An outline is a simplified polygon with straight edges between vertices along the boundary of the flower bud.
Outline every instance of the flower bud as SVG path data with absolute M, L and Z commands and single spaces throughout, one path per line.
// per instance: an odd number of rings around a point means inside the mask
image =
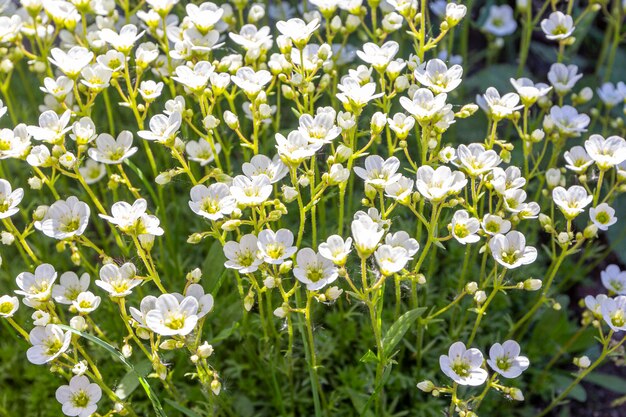
M 122 346 L 122 354 L 125 358 L 129 358 L 132 356 L 133 350 L 132 346 L 130 344 L 126 343 Z
M 425 380 L 421 382 L 420 382 L 417 384 L 417 388 L 424 392 L 428 393 L 432 392 L 435 387 L 435 385 L 429 380 Z
M 83 331 L 87 330 L 87 324 L 85 318 L 81 316 L 75 316 L 71 318 L 69 323 L 71 328 L 72 328 L 79 331 Z
M 482 291 L 477 291 L 474 296 L 474 301 L 479 305 L 483 304 L 486 301 L 487 297 L 485 292 L 481 290 Z
M 568 243 L 570 241 L 570 237 L 568 233 L 566 232 L 562 232 L 558 234 L 557 239 L 559 243 L 563 245 L 564 244 Z
M 229 128 L 233 130 L 237 130 L 239 127 L 239 121 L 237 115 L 236 115 L 230 111 L 225 111 L 223 116 L 225 122 Z
M 3 244 L 8 246 L 9 245 L 13 244 L 15 239 L 15 236 L 9 232 L 5 231 L 2 231 L 0 234 L 0 240 L 2 243 Z
M 596 225 L 595 224 L 591 224 L 585 228 L 583 232 L 583 236 L 587 239 L 591 239 L 597 236 L 598 229 Z
M 212 391 L 215 395 L 219 395 L 219 394 L 221 390 L 221 384 L 219 380 L 215 379 L 211 382 L 210 386 Z
M 276 284 L 275 282 L 275 278 L 273 276 L 269 276 L 263 280 L 263 283 L 266 288 L 270 289 L 275 288 Z
M 282 319 L 286 317 L 287 313 L 287 309 L 286 311 L 285 308 L 281 306 L 281 307 L 276 308 L 273 312 L 274 316 L 275 316 Z
M 253 292 L 249 292 L 244 299 L 244 307 L 246 311 L 250 311 L 254 305 L 255 301 L 254 298 L 254 294 Z
M 325 293 L 326 297 L 329 301 L 333 301 L 339 298 L 343 292 L 344 291 L 336 286 L 331 286 L 333 287 L 328 288 Z
M 198 347 L 196 354 L 201 358 L 207 358 L 211 356 L 213 354 L 214 350 L 212 346 L 205 341 L 203 344 Z
M 511 389 L 510 387 L 509 394 L 510 398 L 516 401 L 524 401 L 524 397 L 522 392 L 520 389 L 512 387 Z
M 291 270 L 293 266 L 293 261 L 289 260 L 282 263 L 279 268 L 279 272 L 281 275 L 285 275 L 288 274 Z
M 468 294 L 473 295 L 478 289 L 478 284 L 475 282 L 470 282 L 465 285 L 465 290 Z
M 561 178 L 561 171 L 557 168 L 551 168 L 546 171 L 546 180 L 548 187 L 553 188 L 559 185 Z
M 28 183 L 32 190 L 40 190 L 42 187 L 43 183 L 40 178 L 36 177 L 32 177 L 28 179 Z
M 534 279 L 528 278 L 530 279 L 525 280 L 523 284 L 524 290 L 529 291 L 535 291 L 539 290 L 542 286 L 542 281 L 539 279 Z
M 195 268 L 187 274 L 186 278 L 189 282 L 194 283 L 196 283 L 200 282 L 202 275 L 202 270 L 199 268 Z
M 574 365 L 582 369 L 584 369 L 588 368 L 591 364 L 591 362 L 588 356 L 584 356 L 580 357 L 576 357 L 573 361 Z

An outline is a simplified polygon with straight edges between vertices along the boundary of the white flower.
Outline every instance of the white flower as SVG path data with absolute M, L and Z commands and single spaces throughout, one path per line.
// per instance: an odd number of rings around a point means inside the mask
M 114 264 L 105 264 L 100 270 L 99 274 L 100 280 L 96 280 L 95 284 L 109 293 L 110 297 L 124 297 L 132 293 L 132 289 L 142 283 L 142 280 L 137 278 L 136 269 L 132 263 L 125 263 L 119 267 Z
M 415 79 L 421 84 L 436 93 L 447 93 L 458 87 L 462 81 L 463 69 L 460 65 L 453 65 L 448 69 L 445 63 L 439 59 L 433 59 L 428 61 L 425 65 L 420 65 L 414 72 Z
M 6 295 L 2 295 L 0 298 L 0 317 L 9 318 L 13 316 L 19 307 L 19 301 L 17 297 L 13 296 Z
M 489 245 L 493 258 L 501 265 L 508 269 L 513 269 L 522 265 L 526 265 L 534 262 L 537 257 L 537 251 L 535 247 L 526 246 L 526 240 L 523 234 L 517 231 L 511 231 L 506 234 L 497 234 L 489 241 Z
M 601 135 L 595 134 L 589 137 L 589 139 L 584 142 L 585 149 L 590 157 L 593 159 L 601 170 L 606 170 L 615 166 L 626 160 L 626 140 L 617 136 L 611 136 L 605 139 Z
M 105 165 L 97 162 L 91 159 L 86 159 L 84 167 L 78 167 L 80 175 L 84 178 L 85 182 L 89 185 L 96 183 L 106 175 L 106 169 Z
M 509 35 L 515 32 L 517 25 L 513 15 L 513 9 L 507 4 L 499 6 L 495 5 L 490 6 L 488 18 L 483 25 L 482 29 L 487 32 L 498 37 L 501 37 Z
M 41 264 L 35 269 L 34 274 L 29 272 L 21 272 L 16 278 L 16 282 L 20 290 L 15 291 L 16 294 L 25 296 L 28 299 L 35 302 L 44 302 L 50 299 L 53 285 L 57 278 L 57 273 L 54 267 L 49 264 Z
M 19 210 L 17 207 L 22 200 L 24 195 L 24 191 L 21 187 L 14 190 L 13 191 L 11 185 L 6 179 L 0 179 L 0 219 L 4 219 L 9 217 L 18 212 Z
M 177 134 L 182 122 L 182 117 L 180 112 L 173 112 L 168 116 L 160 114 L 154 116 L 150 119 L 149 126 L 150 130 L 142 130 L 137 132 L 138 136 L 146 140 L 155 141 L 166 144 L 172 143 Z
M 147 329 L 146 316 L 148 312 L 154 309 L 156 303 L 157 297 L 149 295 L 142 299 L 140 306 L 140 310 L 133 307 L 129 307 L 129 311 L 134 320 L 138 323 L 141 328 Z
M 341 83 L 336 86 L 341 92 L 336 95 L 339 100 L 345 105 L 348 110 L 355 108 L 360 108 L 366 105 L 370 101 L 380 97 L 384 94 L 382 93 L 375 94 L 376 84 L 372 82 L 361 85 L 359 81 L 351 77 L 347 76 L 342 78 Z
M 354 245 L 360 257 L 365 258 L 369 256 L 373 253 L 385 232 L 379 223 L 375 222 L 372 218 L 366 215 L 355 217 L 351 224 L 352 236 L 354 240 Z
M 412 98 L 404 97 L 400 97 L 400 103 L 404 109 L 412 115 L 418 122 L 423 123 L 431 120 L 446 107 L 447 93 L 440 93 L 435 96 L 432 91 L 426 88 L 421 88 L 416 90 Z
M 561 134 L 568 136 L 580 136 L 581 133 L 586 131 L 586 129 L 590 122 L 589 116 L 585 114 L 579 114 L 577 110 L 574 107 L 567 105 L 561 107 L 553 106 L 550 110 L 550 115 L 545 117 L 552 121 Z
M 132 146 L 133 136 L 131 132 L 124 130 L 118 134 L 117 138 L 115 139 L 107 133 L 99 134 L 95 141 L 97 147 L 88 149 L 88 156 L 95 161 L 105 164 L 119 164 L 137 152 L 138 148 Z
M 30 134 L 28 133 L 28 129 L 25 124 L 18 124 L 13 130 L 5 128 L 0 130 L 0 160 L 10 158 L 18 158 L 24 155 L 27 151 L 30 145 Z
M 157 298 L 154 308 L 146 314 L 146 323 L 149 329 L 158 334 L 164 336 L 172 336 L 176 335 L 185 336 L 192 332 L 198 321 L 198 310 L 199 304 L 197 299 L 192 296 L 188 296 L 180 300 L 173 294 L 162 294 Z
M 144 235 L 160 236 L 164 233 L 163 229 L 159 226 L 160 221 L 156 216 L 146 214 L 147 204 L 146 199 L 138 199 L 131 205 L 123 201 L 114 203 L 111 209 L 111 216 L 99 214 L 99 217 L 118 227 L 123 232 L 128 234 L 137 236 Z
M 385 196 L 395 200 L 402 204 L 407 204 L 410 202 L 410 198 L 413 191 L 414 183 L 412 179 L 402 176 L 400 176 L 395 182 L 391 182 L 386 185 L 384 189 L 385 191 Z
M 456 153 L 458 160 L 458 166 L 466 171 L 467 174 L 474 177 L 488 172 L 501 163 L 501 159 L 494 150 L 485 150 L 485 147 L 481 144 L 477 143 L 473 143 L 469 145 L 461 145 L 457 148 Z
M 258 54 L 262 51 L 266 51 L 270 49 L 272 45 L 272 36 L 270 33 L 270 27 L 266 26 L 258 28 L 253 24 L 246 24 L 241 27 L 239 34 L 233 32 L 229 32 L 228 36 L 236 43 L 241 46 L 247 51 L 250 51 L 254 54 Z
M 553 189 L 552 195 L 554 202 L 559 208 L 565 216 L 566 218 L 570 220 L 574 218 L 584 211 L 585 207 L 589 205 L 593 200 L 593 196 L 588 194 L 584 187 L 575 185 L 567 189 L 559 186 Z
M 92 61 L 94 54 L 86 48 L 79 46 L 75 46 L 66 52 L 58 48 L 53 48 L 50 52 L 51 57 L 48 58 L 51 63 L 59 68 L 64 74 L 70 78 L 76 78 L 80 71 Z
M 223 247 L 224 254 L 228 259 L 224 265 L 228 268 L 235 269 L 244 274 L 255 272 L 263 262 L 259 255 L 258 240 L 256 236 L 252 234 L 249 234 L 242 236 L 239 242 L 231 241 L 225 243 Z
M 374 256 L 379 267 L 381 274 L 389 276 L 402 270 L 411 258 L 405 248 L 400 246 L 392 246 L 387 244 L 383 244 L 378 247 L 374 253 Z
M 518 167 L 510 166 L 504 170 L 498 167 L 493 168 L 489 176 L 489 181 L 496 192 L 500 195 L 504 195 L 510 191 L 518 190 L 526 184 L 526 179 L 522 176 L 521 171 Z
M 434 202 L 440 202 L 449 195 L 457 194 L 467 185 L 467 180 L 462 172 L 456 171 L 453 172 L 448 166 L 440 166 L 435 170 L 427 164 L 419 167 L 417 171 L 416 188 L 425 198 Z
M 59 200 L 52 204 L 48 209 L 44 218 L 40 221 L 36 221 L 34 225 L 36 229 L 42 231 L 46 236 L 61 240 L 76 236 L 82 235 L 87 227 L 90 214 L 90 208 L 86 203 L 79 201 L 77 197 L 72 196 L 64 200 Z
M 231 194 L 236 200 L 238 204 L 245 206 L 253 206 L 262 204 L 269 198 L 272 193 L 273 189 L 269 179 L 266 175 L 262 174 L 251 179 L 243 175 L 236 176 L 233 180 L 230 189 Z
M 218 220 L 227 215 L 230 215 L 236 207 L 236 203 L 235 198 L 231 195 L 229 187 L 223 183 L 215 183 L 208 186 L 200 184 L 193 187 L 190 192 L 190 197 L 189 206 L 193 212 L 210 220 Z
M 52 296 L 57 303 L 69 305 L 77 298 L 80 293 L 87 291 L 90 283 L 90 277 L 88 273 L 84 273 L 79 277 L 75 272 L 69 271 L 62 274 L 59 279 L 59 284 L 55 284 L 52 288 Z
M 67 110 L 59 117 L 55 111 L 51 110 L 47 110 L 39 116 L 39 126 L 28 126 L 27 129 L 28 133 L 33 136 L 34 139 L 44 141 L 50 143 L 55 143 L 62 140 L 66 132 L 70 130 L 72 126 L 68 127 L 71 115 L 71 111 Z
M 352 242 L 352 238 L 349 237 L 344 241 L 342 237 L 338 235 L 331 235 L 327 240 L 319 245 L 318 250 L 320 255 L 332 261 L 335 265 L 340 266 L 345 265 L 348 256 L 351 251 Z
M 204 290 L 202 286 L 194 283 L 188 286 L 185 292 L 185 296 L 189 297 L 193 297 L 197 300 L 198 304 L 198 309 L 197 313 L 198 319 L 202 318 L 212 310 L 214 303 L 214 297 L 210 294 L 205 294 Z
M 413 257 L 419 249 L 419 244 L 416 239 L 411 238 L 407 232 L 403 231 L 397 232 L 386 235 L 385 240 L 385 244 L 394 247 L 400 247 L 405 249 L 409 257 Z
M 277 182 L 284 178 L 288 173 L 289 169 L 282 161 L 278 154 L 272 159 L 264 155 L 259 155 L 252 156 L 252 159 L 248 162 L 244 162 L 242 166 L 242 170 L 245 175 L 250 178 L 261 175 L 267 176 L 272 184 Z
M 336 111 L 331 107 L 321 107 L 318 108 L 314 117 L 308 114 L 301 115 L 299 119 L 299 126 L 298 130 L 307 136 L 309 141 L 313 142 L 330 143 L 338 136 L 341 134 L 342 129 L 335 125 Z
M 265 70 L 254 71 L 251 67 L 242 67 L 237 70 L 235 75 L 231 76 L 233 83 L 237 85 L 247 96 L 252 98 L 257 96 L 272 79 L 271 73 Z
M 552 40 L 561 41 L 571 36 L 575 28 L 573 18 L 569 15 L 567 15 L 559 11 L 551 13 L 548 18 L 541 21 L 541 27 L 547 39 Z
M 617 265 L 611 263 L 605 270 L 601 271 L 601 279 L 602 283 L 606 289 L 620 295 L 626 295 L 626 271 L 622 271 Z
M 74 122 L 71 129 L 70 138 L 75 141 L 80 145 L 86 144 L 92 142 L 96 137 L 96 128 L 94 123 L 92 119 L 88 117 L 82 117 L 82 118 Z
M 569 65 L 567 66 L 561 63 L 554 63 L 551 67 L 548 73 L 548 79 L 554 88 L 555 91 L 560 95 L 564 95 L 571 91 L 578 80 L 582 78 L 583 74 L 578 74 L 578 67 L 575 65 Z
M 511 221 L 506 220 L 499 216 L 490 214 L 486 214 L 483 218 L 481 225 L 483 229 L 487 234 L 491 235 L 504 234 L 508 233 L 511 229 Z
M 96 58 L 96 62 L 101 66 L 108 69 L 112 72 L 118 72 L 122 71 L 125 67 L 127 59 L 123 53 L 115 50 L 109 50 L 103 55 L 101 55 Z
M 602 203 L 597 206 L 590 208 L 589 212 L 591 220 L 596 227 L 600 230 L 606 231 L 611 226 L 617 222 L 617 218 L 615 216 L 615 210 L 606 203 Z
M 602 315 L 605 321 L 613 331 L 617 332 L 626 330 L 626 296 L 622 295 L 613 298 L 607 298 L 602 300 L 600 306 Z
M 567 163 L 565 167 L 572 171 L 579 173 L 584 173 L 587 169 L 594 162 L 582 146 L 574 146 L 568 151 L 564 152 L 564 158 Z
M 394 182 L 400 179 L 401 175 L 397 171 L 400 166 L 400 161 L 395 157 L 391 157 L 386 160 L 377 155 L 370 155 L 365 160 L 365 168 L 357 167 L 354 168 L 354 172 L 368 184 L 374 187 L 381 189 Z
M 112 72 L 109 68 L 101 66 L 99 63 L 94 65 L 90 65 L 86 67 L 81 70 L 81 74 L 82 78 L 81 83 L 89 88 L 95 92 L 98 92 L 109 86 L 109 83 L 112 77 Z
M 138 33 L 138 30 L 136 26 L 132 24 L 127 24 L 122 27 L 119 34 L 111 29 L 105 28 L 100 31 L 100 38 L 118 51 L 126 54 L 130 51 L 138 39 L 142 37 L 145 31 Z
M 584 301 L 586 306 L 593 314 L 597 318 L 602 318 L 601 306 L 602 302 L 608 298 L 608 296 L 604 294 L 599 294 L 595 297 L 590 295 L 585 297 Z
M 26 158 L 29 165 L 38 167 L 41 166 L 48 166 L 51 162 L 51 155 L 49 149 L 44 145 L 38 145 L 31 148 L 30 152 Z
M 487 362 L 492 369 L 502 376 L 510 379 L 519 377 L 529 366 L 529 362 L 528 358 L 524 356 L 520 356 L 520 347 L 518 343 L 512 340 L 508 340 L 501 344 L 497 343 L 493 344 L 489 352 L 489 358 Z
M 93 382 L 91 384 L 87 376 L 73 376 L 68 385 L 60 386 L 56 391 L 55 396 L 57 400 L 62 406 L 62 412 L 67 416 L 88 417 L 94 414 L 97 409 L 97 403 L 101 398 L 102 392 L 99 386 Z
M 87 314 L 95 310 L 100 304 L 101 298 L 88 291 L 84 292 L 81 292 L 77 297 L 72 303 L 72 305 L 78 312 L 83 314 Z
M 71 93 L 74 86 L 74 81 L 66 76 L 61 76 L 56 79 L 47 76 L 44 80 L 44 86 L 40 87 L 40 90 L 55 97 L 60 101 L 63 101 L 67 95 Z
M 182 84 L 194 93 L 202 93 L 209 81 L 210 76 L 214 73 L 215 67 L 210 63 L 206 61 L 199 61 L 194 65 L 193 69 L 185 65 L 178 66 L 175 70 L 177 76 L 171 78 Z
M 440 368 L 447 376 L 460 385 L 477 386 L 482 385 L 486 380 L 488 376 L 487 371 L 481 368 L 483 361 L 483 354 L 476 348 L 466 349 L 465 344 L 461 342 L 455 342 L 450 346 L 448 355 L 441 355 L 439 359 Z
M 534 83 L 530 78 L 520 78 L 518 79 L 510 78 L 511 83 L 520 97 L 524 105 L 529 106 L 535 103 L 540 97 L 544 97 L 554 88 L 542 83 Z
M 445 7 L 445 18 L 449 25 L 453 26 L 459 23 L 465 16 L 467 12 L 467 8 L 465 5 L 453 3 L 448 3 Z
M 197 141 L 192 140 L 186 143 L 185 148 L 189 160 L 194 161 L 200 163 L 201 166 L 205 166 L 213 161 L 215 157 L 212 146 L 206 139 L 201 139 Z M 214 144 L 215 153 L 218 154 L 221 152 L 221 146 L 218 142 Z
M 392 118 L 388 118 L 387 120 L 389 128 L 396 133 L 400 139 L 406 138 L 413 128 L 415 124 L 415 120 L 412 116 L 408 116 L 402 113 L 396 113 Z
M 297 165 L 310 158 L 321 148 L 322 144 L 321 142 L 310 142 L 305 134 L 298 130 L 290 132 L 286 139 L 282 134 L 278 133 L 275 134 L 276 143 L 276 148 L 281 158 L 286 164 Z
M 480 228 L 480 224 L 479 220 L 475 218 L 471 218 L 466 210 L 457 210 L 453 216 L 451 223 L 451 232 L 454 238 L 460 243 L 464 245 L 468 243 L 474 243 L 480 240 L 480 237 L 476 234 Z
M 155 83 L 157 82 L 150 80 L 140 82 L 139 92 L 143 99 L 147 102 L 152 102 L 161 95 L 164 86 L 164 82 Z
M 495 87 L 488 87 L 483 97 L 491 115 L 497 119 L 501 119 L 509 117 L 517 110 L 523 108 L 523 105 L 518 105 L 520 98 L 517 93 L 508 93 L 502 96 L 500 94 Z
M 27 351 L 27 359 L 32 363 L 36 365 L 42 365 L 52 361 L 68 350 L 71 340 L 71 335 L 70 331 L 63 332 L 59 326 L 53 324 L 49 324 L 44 327 L 39 325 L 32 329 L 29 335 L 29 340 L 32 345 Z
M 338 276 L 337 269 L 332 262 L 310 248 L 306 248 L 299 250 L 296 256 L 297 266 L 294 268 L 293 273 L 297 280 L 306 285 L 307 290 L 312 291 L 318 290 L 335 281 Z
M 215 6 L 213 3 L 207 3 L 200 4 L 200 6 L 193 4 L 186 4 L 185 9 L 188 18 L 201 33 L 205 33 L 214 28 L 214 27 L 220 20 L 224 14 L 224 9 L 220 7 L 211 7 L 208 5 Z
M 602 84 L 602 86 L 596 90 L 599 97 L 602 101 L 607 107 L 611 108 L 622 102 L 626 100 L 626 96 L 624 93 L 624 88 L 619 87 L 624 85 L 624 83 L 618 84 L 617 88 L 613 83 L 607 82 Z
M 369 64 L 378 71 L 384 71 L 385 69 L 394 58 L 399 49 L 399 44 L 394 41 L 387 41 L 380 47 L 374 43 L 368 42 L 363 45 L 363 51 L 356 51 L 357 55 L 360 59 Z
M 312 35 L 319 27 L 319 20 L 316 18 L 310 21 L 308 24 L 299 18 L 293 18 L 286 21 L 279 21 L 276 23 L 276 27 L 281 34 L 291 39 L 298 48 L 302 48 L 309 40 Z
M 259 232 L 257 243 L 260 255 L 266 263 L 277 265 L 281 264 L 290 257 L 297 251 L 297 247 L 293 246 L 294 236 L 290 230 L 286 229 L 281 229 L 276 232 L 269 229 L 265 229 Z

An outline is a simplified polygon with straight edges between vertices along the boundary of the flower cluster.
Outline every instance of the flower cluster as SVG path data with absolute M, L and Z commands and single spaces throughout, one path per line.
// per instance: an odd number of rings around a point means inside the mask
M 0 222 L 1 226 L 0 316 L 28 345 L 24 350 L 30 364 L 45 366 L 55 377 L 57 400 L 66 416 L 142 415 L 150 407 L 161 417 L 170 409 L 190 415 L 252 415 L 408 414 L 392 399 L 410 378 L 434 398 L 450 397 L 449 415 L 470 417 L 499 403 L 487 393 L 496 391 L 513 400 L 541 404 L 557 393 L 537 415 L 546 416 L 597 366 L 626 342 L 626 272 L 616 263 L 599 274 L 608 294 L 586 297 L 581 328 L 551 356 L 538 333 L 556 313 L 565 321 L 576 312 L 562 309 L 562 291 L 579 281 L 610 253 L 601 246 L 620 226 L 619 195 L 626 191 L 626 86 L 613 69 L 623 30 L 624 7 L 616 1 L 612 11 L 596 1 L 584 6 L 518 1 L 515 9 L 508 5 L 406 0 L 309 0 L 295 6 L 287 2 L 230 2 L 26 0 L 0 3 Z M 598 329 L 602 351 L 596 362 L 577 357 L 578 377 L 557 390 L 549 375 L 589 325 Z M 607 35 L 595 76 L 579 54 L 579 40 L 599 13 L 607 18 Z M 518 71 L 496 63 L 510 56 L 502 50 L 519 36 Z M 451 383 L 438 386 L 422 377 L 437 371 L 428 365 L 437 359 Z M 103 359 L 111 354 L 131 371 L 123 378 L 121 365 Z M 145 394 L 127 388 L 129 374 Z M 32 323 L 22 317 L 20 302 L 29 310 Z M 529 51 L 545 61 L 531 65 Z M 486 358 L 476 346 L 491 346 Z M 231 397 L 220 395 L 226 380 Z

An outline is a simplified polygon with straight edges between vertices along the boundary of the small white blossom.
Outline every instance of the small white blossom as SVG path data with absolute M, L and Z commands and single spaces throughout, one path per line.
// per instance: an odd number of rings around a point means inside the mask
M 482 369 L 483 355 L 479 350 L 474 348 L 466 349 L 465 344 L 461 342 L 455 342 L 450 346 L 448 355 L 441 355 L 439 359 L 440 368 L 447 376 L 460 385 L 477 386 L 481 385 L 486 381 L 488 374 L 486 370 Z
M 72 196 L 64 200 L 59 200 L 52 204 L 48 209 L 43 219 L 34 223 L 35 228 L 43 232 L 46 236 L 61 240 L 70 238 L 76 236 L 82 235 L 86 229 L 90 214 L 90 208 L 86 203 L 79 201 L 77 197 Z
M 622 271 L 617 265 L 611 264 L 605 269 L 601 272 L 601 279 L 602 283 L 606 289 L 620 295 L 626 295 L 626 271 Z
M 590 208 L 589 211 L 590 218 L 594 225 L 600 230 L 606 231 L 611 226 L 617 222 L 617 218 L 615 215 L 615 210 L 606 203 L 602 203 L 597 206 Z
M 289 229 L 281 229 L 276 232 L 269 229 L 265 229 L 259 232 L 257 243 L 259 251 L 259 255 L 263 258 L 264 262 L 271 264 L 278 265 L 282 264 L 287 259 L 291 257 L 297 251 L 297 247 L 293 246 L 294 240 L 294 235 Z
M 489 245 L 493 258 L 501 265 L 508 269 L 512 269 L 532 263 L 537 259 L 537 252 L 536 248 L 530 246 L 526 246 L 526 240 L 523 234 L 517 231 L 511 231 L 506 234 L 497 234 L 489 241 Z
M 29 340 L 32 345 L 27 351 L 27 357 L 30 362 L 36 365 L 42 365 L 52 361 L 68 350 L 71 340 L 71 334 L 69 330 L 65 332 L 58 326 L 53 324 L 49 324 L 45 326 L 37 326 L 30 331 Z
M 332 261 L 324 257 L 310 248 L 305 248 L 298 251 L 296 258 L 296 266 L 293 271 L 294 276 L 301 282 L 306 285 L 307 290 L 312 291 L 316 291 L 333 282 L 337 279 L 338 275 L 337 269 Z
M 239 242 L 233 241 L 226 242 L 223 247 L 224 254 L 228 260 L 223 264 L 228 268 L 235 269 L 243 274 L 252 273 L 257 270 L 259 265 L 263 263 L 263 259 L 259 256 L 258 241 L 256 236 L 252 234 L 248 234 L 243 236 L 242 236 Z
M 520 356 L 520 347 L 518 343 L 512 340 L 508 340 L 501 344 L 497 343 L 493 344 L 489 352 L 489 358 L 487 362 L 492 369 L 502 376 L 510 379 L 519 377 L 529 366 L 529 362 L 528 358 L 524 356 Z
M 62 413 L 67 416 L 88 417 L 94 414 L 97 409 L 97 402 L 101 399 L 102 393 L 101 389 L 96 383 L 91 383 L 85 375 L 73 376 L 68 385 L 60 386 L 56 391 L 55 395 L 56 399 L 62 406 Z
M 185 336 L 192 332 L 198 321 L 198 300 L 192 296 L 183 297 L 180 301 L 174 294 L 162 294 L 157 298 L 154 308 L 146 314 L 146 323 L 149 329 L 158 334 L 164 336 L 172 336 L 176 335 Z
M 548 18 L 541 21 L 541 27 L 547 39 L 552 40 L 561 41 L 571 36 L 575 28 L 572 16 L 563 13 L 559 11 L 551 13 Z
M 126 263 L 118 267 L 116 264 L 105 264 L 100 270 L 99 274 L 100 280 L 96 280 L 95 284 L 109 293 L 110 297 L 125 297 L 132 293 L 132 289 L 142 283 L 142 280 L 137 278 L 136 267 L 131 263 Z
M 585 207 L 589 205 L 593 200 L 593 196 L 588 194 L 584 187 L 575 185 L 567 189 L 559 186 L 553 189 L 552 195 L 554 202 L 563 213 L 567 219 L 573 219 L 584 211 Z
M 210 220 L 217 220 L 221 219 L 225 216 L 230 215 L 236 207 L 236 199 L 231 195 L 229 187 L 223 183 L 215 183 L 208 186 L 200 184 L 193 187 L 190 192 L 190 197 L 189 206 L 193 212 Z

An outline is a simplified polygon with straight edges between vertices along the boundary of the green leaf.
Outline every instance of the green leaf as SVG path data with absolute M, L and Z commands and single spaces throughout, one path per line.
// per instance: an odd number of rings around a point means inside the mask
M 175 402 L 169 399 L 165 399 L 165 402 L 172 407 L 189 417 L 202 417 L 202 416 L 194 411 Z
M 90 341 L 109 352 L 113 357 L 118 359 L 129 371 L 133 372 L 146 393 L 151 402 L 157 417 L 167 417 L 167 415 L 163 409 L 161 404 L 156 394 L 152 389 L 145 378 L 138 373 L 133 365 L 129 362 L 127 360 L 122 353 L 112 346 L 104 341 L 92 335 L 72 328 L 66 325 L 59 324 L 58 326 L 65 330 L 69 331 Z
M 383 338 L 383 350 L 384 358 L 388 358 L 391 354 L 396 346 L 402 339 L 412 324 L 426 311 L 426 307 L 419 307 L 403 314 L 389 329 Z
M 152 370 L 152 365 L 149 360 L 145 359 L 137 364 L 133 370 L 128 371 L 126 375 L 121 379 L 117 386 L 115 393 L 120 399 L 124 399 L 128 398 L 133 391 L 140 385 L 140 381 L 137 377 L 137 374 L 144 377 Z
M 362 357 L 361 357 L 360 361 L 364 363 L 374 363 L 378 362 L 378 358 L 376 354 L 371 350 L 368 350 L 366 354 Z
M 590 382 L 601 387 L 616 393 L 621 394 L 626 394 L 626 380 L 623 378 L 617 376 L 604 373 L 597 372 L 593 372 L 586 376 L 585 381 Z

